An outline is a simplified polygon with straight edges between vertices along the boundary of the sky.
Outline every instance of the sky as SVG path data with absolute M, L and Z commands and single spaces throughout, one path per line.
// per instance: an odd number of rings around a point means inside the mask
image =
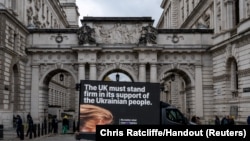
M 151 17 L 154 21 L 154 25 L 156 25 L 162 13 L 163 9 L 160 7 L 162 0 L 76 0 L 76 1 L 80 15 L 80 21 L 83 17 L 87 16 L 98 17 Z

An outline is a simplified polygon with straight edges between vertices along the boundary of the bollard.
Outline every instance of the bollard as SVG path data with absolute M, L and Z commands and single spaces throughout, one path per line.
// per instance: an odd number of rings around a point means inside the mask
M 46 136 L 47 134 L 47 121 L 45 117 L 44 124 L 45 132 L 44 132 Z
M 34 124 L 33 128 L 34 138 L 38 137 L 37 136 L 37 124 Z
M 0 125 L 0 140 L 3 140 L 3 125 Z
M 38 137 L 40 137 L 40 122 L 38 125 Z
M 20 136 L 20 140 L 24 140 L 24 125 L 21 125 Z
M 73 132 L 74 134 L 76 130 L 75 127 L 75 121 L 73 121 Z
M 44 129 L 44 126 L 42 122 L 42 127 L 41 131 L 42 129 L 41 133 L 42 137 L 44 132 L 43 133 Z
M 29 139 L 33 139 L 32 138 L 33 129 L 29 129 L 32 131 L 29 131 Z

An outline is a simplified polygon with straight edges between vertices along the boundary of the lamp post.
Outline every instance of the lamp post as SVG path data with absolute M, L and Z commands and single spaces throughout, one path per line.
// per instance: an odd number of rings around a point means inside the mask
M 118 72 L 117 71 L 116 77 L 116 81 L 119 82 L 120 76 Z
M 46 108 L 44 108 L 44 134 L 47 134 L 47 122 L 45 114 L 46 110 Z
M 170 77 L 171 80 L 174 81 L 175 81 L 175 74 L 173 72 Z
M 63 81 L 64 79 L 64 75 L 61 73 L 59 76 L 60 81 Z

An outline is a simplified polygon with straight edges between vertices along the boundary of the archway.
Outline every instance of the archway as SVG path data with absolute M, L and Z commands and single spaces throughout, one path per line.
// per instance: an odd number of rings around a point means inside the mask
M 53 116 L 57 116 L 60 121 L 66 114 L 72 121 L 77 118 L 78 108 L 77 110 L 78 104 L 78 99 L 77 95 L 78 93 L 75 86 L 77 81 L 76 77 L 70 70 L 58 68 L 57 68 L 50 70 L 46 73 L 44 75 L 41 80 L 42 80 L 40 88 L 39 104 L 40 106 L 39 110 L 40 112 L 40 117 L 42 117 L 44 122 L 48 119 L 52 118 Z
M 192 113 L 191 114 L 192 104 L 192 89 L 191 91 L 192 83 L 190 77 L 187 73 L 181 70 L 177 69 L 172 69 L 165 72 L 160 82 L 161 84 L 161 101 L 166 102 L 176 107 L 181 110 L 181 112 L 187 115 L 187 117 L 190 117 Z

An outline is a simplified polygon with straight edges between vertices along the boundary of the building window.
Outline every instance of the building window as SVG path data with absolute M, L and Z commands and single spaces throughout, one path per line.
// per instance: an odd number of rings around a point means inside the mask
M 11 9 L 14 11 L 16 11 L 17 5 L 17 1 L 16 0 L 12 0 L 11 3 Z
M 238 83 L 238 69 L 236 60 L 234 58 L 230 60 L 230 65 L 231 69 L 230 73 L 231 77 L 230 76 L 231 80 L 230 78 L 231 85 L 231 89 L 232 95 L 233 97 L 237 97 L 238 95 L 238 86 L 239 88 Z
M 234 7 L 234 19 L 235 25 L 238 25 L 240 21 L 240 16 L 239 12 L 240 14 L 239 9 L 239 0 L 235 0 Z

